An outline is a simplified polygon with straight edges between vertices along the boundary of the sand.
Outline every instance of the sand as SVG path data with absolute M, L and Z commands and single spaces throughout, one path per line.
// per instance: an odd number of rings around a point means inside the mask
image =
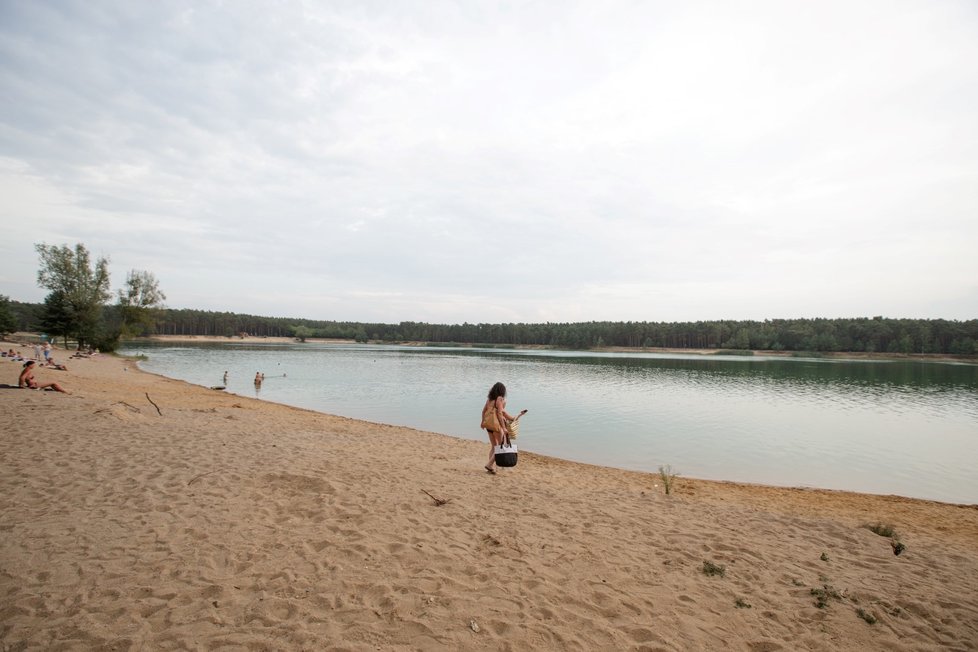
M 108 356 L 72 361 L 59 352 L 69 371 L 37 370 L 38 380 L 57 380 L 73 394 L 0 388 L 0 650 L 596 650 L 978 650 L 978 508 L 891 497 L 678 479 L 670 496 L 657 476 L 578 464 L 532 454 L 532 435 L 523 432 L 519 466 L 490 477 L 482 468 L 489 444 L 304 411 L 141 373 L 132 362 Z M 864 527 L 879 522 L 892 525 L 906 550 L 895 556 L 892 540 Z M 0 381 L 14 384 L 21 365 L 2 359 Z M 704 562 L 724 567 L 723 575 L 706 575 Z

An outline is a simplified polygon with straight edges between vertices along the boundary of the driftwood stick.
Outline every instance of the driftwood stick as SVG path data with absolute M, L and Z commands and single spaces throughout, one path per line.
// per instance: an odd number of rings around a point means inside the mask
M 438 498 L 422 488 L 422 492 L 429 496 L 434 502 L 435 506 L 441 506 L 448 503 L 449 501 L 448 499 L 444 499 Z
M 199 474 L 187 482 L 188 486 L 195 481 L 207 475 L 212 474 L 217 472 L 217 470 L 214 470 L 210 471 Z
M 156 409 L 159 415 L 162 416 L 162 413 L 158 405 L 152 400 L 147 392 L 145 395 L 148 400 Z

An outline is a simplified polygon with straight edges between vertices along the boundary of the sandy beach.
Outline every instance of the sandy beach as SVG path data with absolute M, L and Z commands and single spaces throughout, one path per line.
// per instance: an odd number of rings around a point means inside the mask
M 579 464 L 532 454 L 532 436 L 522 439 L 519 465 L 491 477 L 483 470 L 488 444 L 405 428 L 352 420 L 227 394 L 140 372 L 132 361 L 106 355 L 71 360 L 59 349 L 55 355 L 69 370 L 38 369 L 37 380 L 60 382 L 71 394 L 14 388 L 21 363 L 1 359 L 0 415 L 0 650 L 750 650 L 978 650 L 978 507 L 841 492 L 767 487 L 679 478 L 668 496 L 658 476 Z M 881 536 L 865 526 L 892 525 L 894 536 Z

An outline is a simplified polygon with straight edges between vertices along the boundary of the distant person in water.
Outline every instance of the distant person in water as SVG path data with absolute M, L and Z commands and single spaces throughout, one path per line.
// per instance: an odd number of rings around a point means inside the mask
M 261 372 L 256 372 L 256 377 L 255 375 L 254 383 L 256 386 L 261 384 L 264 378 L 264 374 L 260 373 Z
M 35 380 L 33 373 L 35 366 L 35 361 L 29 360 L 24 365 L 19 377 L 18 386 L 22 388 L 39 389 L 45 389 L 49 388 L 62 393 L 69 393 L 58 384 L 53 382 L 40 384 Z
M 508 434 L 507 424 L 515 419 L 505 411 L 506 401 L 506 388 L 503 383 L 497 382 L 491 388 L 488 394 L 487 399 L 482 411 L 482 418 L 480 427 L 486 430 L 490 440 L 490 451 L 489 460 L 485 468 L 489 474 L 495 474 L 495 447 L 502 444 Z M 520 412 L 520 416 L 526 413 L 525 409 Z
M 227 383 L 228 375 L 228 371 L 226 370 L 223 375 L 223 381 L 226 385 Z

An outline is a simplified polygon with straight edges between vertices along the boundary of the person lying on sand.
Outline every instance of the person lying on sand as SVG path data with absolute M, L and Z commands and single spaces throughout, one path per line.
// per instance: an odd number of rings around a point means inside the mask
M 18 386 L 22 388 L 39 389 L 52 389 L 59 392 L 68 394 L 69 393 L 58 384 L 53 382 L 40 384 L 34 379 L 33 373 L 35 361 L 29 359 L 24 365 L 19 377 Z
M 17 352 L 11 348 L 8 352 L 3 352 L 3 356 L 15 361 L 19 361 L 25 359 Z

